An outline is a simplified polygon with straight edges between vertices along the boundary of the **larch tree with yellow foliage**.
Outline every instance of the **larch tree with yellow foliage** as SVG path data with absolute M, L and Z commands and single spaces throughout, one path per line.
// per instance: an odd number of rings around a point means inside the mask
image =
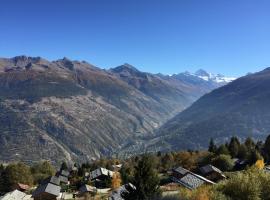
M 259 169 L 263 169 L 265 165 L 264 162 L 264 160 L 262 159 L 260 159 L 256 161 L 255 166 Z
M 112 179 L 112 183 L 111 181 L 112 185 L 111 183 L 111 188 L 114 190 L 120 187 L 121 185 L 122 180 L 121 179 L 120 173 L 116 172 L 114 172 Z

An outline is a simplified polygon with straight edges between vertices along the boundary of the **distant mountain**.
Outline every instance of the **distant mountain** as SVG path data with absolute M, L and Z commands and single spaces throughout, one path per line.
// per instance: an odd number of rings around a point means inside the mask
M 190 105 L 201 96 L 220 86 L 210 81 L 206 81 L 202 79 L 190 80 L 188 76 L 184 78 L 158 75 L 142 72 L 130 65 L 126 64 L 110 70 L 102 70 L 84 61 L 73 61 L 65 58 L 50 62 L 40 57 L 17 56 L 13 58 L 0 58 L 0 161 L 24 160 L 30 162 L 42 159 L 48 159 L 60 162 L 64 160 L 69 161 L 73 160 L 84 161 L 116 153 L 129 144 L 134 143 L 140 138 L 153 136 L 154 131 L 160 127 L 168 120 Z
M 215 83 L 219 85 L 224 85 L 236 79 L 237 78 L 231 77 L 227 77 L 223 75 L 219 74 L 215 75 L 216 74 L 209 73 L 202 69 L 197 70 L 195 73 L 186 72 L 182 74 L 186 75 L 193 76 L 203 80 Z
M 218 142 L 224 141 L 233 135 L 243 139 L 249 136 L 259 139 L 263 139 L 270 134 L 270 68 L 266 68 L 265 70 L 257 73 L 247 75 L 236 80 L 205 95 L 198 100 L 191 106 L 164 124 L 157 132 L 158 136 L 146 142 L 145 148 L 149 150 L 165 150 L 188 149 L 206 148 L 211 137 L 215 139 Z

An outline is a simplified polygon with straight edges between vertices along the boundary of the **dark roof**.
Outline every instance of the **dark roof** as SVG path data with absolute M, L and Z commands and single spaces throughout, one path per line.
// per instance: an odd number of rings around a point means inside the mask
M 60 188 L 61 190 L 60 186 L 55 185 L 51 183 L 46 183 L 48 184 L 43 184 L 39 185 L 37 189 L 33 192 L 32 196 L 34 197 L 39 195 L 43 193 L 47 193 L 52 195 L 57 196 L 60 194 Z
M 65 170 L 61 170 L 60 175 L 67 177 L 70 175 L 69 171 Z
M 91 186 L 86 184 L 82 185 L 79 189 L 80 193 L 91 192 L 96 192 L 97 191 L 96 187 Z
M 173 171 L 178 173 L 182 175 L 184 175 L 188 173 L 190 171 L 182 167 L 178 167 L 178 168 L 173 169 Z
M 60 179 L 59 178 L 55 176 L 50 176 L 52 177 L 49 177 L 43 181 L 42 180 L 42 184 L 52 183 L 52 184 L 56 185 L 60 185 Z
M 65 176 L 60 175 L 58 178 L 59 178 L 60 182 L 61 184 L 61 182 L 64 183 L 68 183 L 68 178 Z
M 206 165 L 200 168 L 201 173 L 204 174 L 208 174 L 212 172 L 216 172 L 222 174 L 222 171 L 212 165 L 208 164 L 210 165 Z
M 91 172 L 90 173 L 90 177 L 91 181 L 93 179 L 95 179 L 101 176 L 107 176 L 112 177 L 114 173 L 114 172 L 109 170 L 105 168 L 99 168 Z

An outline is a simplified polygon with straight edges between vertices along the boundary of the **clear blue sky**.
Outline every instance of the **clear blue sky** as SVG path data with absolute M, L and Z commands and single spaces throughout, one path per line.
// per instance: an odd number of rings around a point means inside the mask
M 270 65 L 270 0 L 254 0 L 16 0 L 1 0 L 0 9 L 0 57 L 11 57 L 17 55 L 41 56 L 51 60 L 61 58 L 65 56 L 72 59 L 85 60 L 102 68 L 114 67 L 126 62 L 132 64 L 141 70 L 155 73 L 160 72 L 166 74 L 171 74 L 187 70 L 194 71 L 200 67 L 215 73 L 237 76 L 260 70 Z

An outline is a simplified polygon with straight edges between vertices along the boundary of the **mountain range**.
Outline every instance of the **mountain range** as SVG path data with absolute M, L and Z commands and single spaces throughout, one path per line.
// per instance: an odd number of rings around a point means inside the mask
M 67 161 L 87 161 L 104 156 L 113 155 L 141 138 L 153 137 L 157 129 L 186 108 L 203 95 L 225 84 L 231 80 L 220 75 L 214 76 L 202 70 L 195 73 L 180 73 L 172 76 L 142 72 L 127 63 L 108 70 L 101 69 L 83 61 L 74 61 L 67 58 L 51 61 L 38 57 L 17 56 L 13 58 L 0 58 L 0 161 L 8 161 L 21 160 L 29 162 L 34 162 L 45 158 L 56 162 Z
M 270 86 L 270 68 L 266 68 L 265 70 L 253 74 L 249 74 L 213 91 L 203 96 L 188 108 L 171 119 L 167 122 L 156 132 L 156 136 L 146 141 L 140 141 L 144 144 L 143 147 L 149 151 L 167 151 L 183 149 L 196 149 L 207 148 L 210 138 L 214 138 L 216 142 L 221 143 L 226 141 L 232 136 L 236 136 L 242 141 L 249 136 L 259 140 L 266 139 L 264 138 L 270 134 Z

